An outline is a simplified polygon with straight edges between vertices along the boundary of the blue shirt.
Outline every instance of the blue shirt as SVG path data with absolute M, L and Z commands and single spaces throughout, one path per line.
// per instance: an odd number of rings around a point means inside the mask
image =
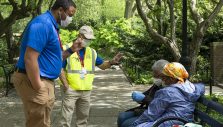
M 96 62 L 95 60 L 95 65 L 98 66 L 102 64 L 104 62 L 102 58 L 97 55 Z M 79 51 L 79 52 L 81 59 L 83 59 L 85 51 L 85 48 L 84 48 Z M 67 62 L 67 60 L 64 60 L 63 63 L 63 68 L 66 68 Z
M 50 11 L 48 11 L 38 16 L 31 21 L 26 28 L 22 38 L 20 50 L 20 56 L 18 62 L 16 66 L 17 67 L 21 69 L 25 69 L 24 55 L 25 55 L 26 48 L 29 47 L 33 49 L 38 52 L 39 52 L 38 63 L 39 64 L 40 76 L 42 76 L 53 79 L 59 78 L 58 77 L 61 71 L 62 65 L 62 52 L 58 36 L 58 32 L 59 28 L 57 23 L 55 19 Z

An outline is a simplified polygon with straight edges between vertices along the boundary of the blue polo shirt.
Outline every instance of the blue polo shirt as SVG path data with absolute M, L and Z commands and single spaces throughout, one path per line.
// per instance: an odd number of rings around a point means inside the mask
M 41 76 L 53 79 L 59 78 L 58 77 L 61 71 L 62 65 L 62 52 L 58 36 L 59 27 L 51 12 L 49 11 L 48 11 L 38 16 L 31 21 L 26 28 L 22 38 L 20 50 L 20 56 L 18 62 L 16 66 L 17 67 L 21 69 L 25 69 L 24 57 L 27 46 L 33 49 L 38 52 L 39 52 L 38 63 L 39 64 L 40 76 Z
M 97 55 L 96 62 L 95 60 L 95 65 L 98 66 L 102 64 L 104 62 L 102 58 Z M 81 59 L 83 59 L 85 51 L 86 48 L 82 48 L 84 49 L 79 50 L 79 52 Z M 66 68 L 67 62 L 67 60 L 64 60 L 63 63 L 62 67 L 63 65 L 63 68 Z

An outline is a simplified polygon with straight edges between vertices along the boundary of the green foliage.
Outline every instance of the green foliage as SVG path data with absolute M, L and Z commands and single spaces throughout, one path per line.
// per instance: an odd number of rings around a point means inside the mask
M 6 41 L 2 39 L 2 41 L 0 38 L 0 65 L 2 65 L 6 63 L 7 55 L 7 46 L 5 42 Z
M 151 73 L 149 72 L 144 72 L 141 70 L 137 70 L 134 66 L 132 67 L 125 67 L 124 70 L 126 74 L 127 72 L 127 76 L 131 79 L 130 80 L 138 85 L 139 84 L 148 84 L 146 85 L 151 84 L 153 83 L 153 78 Z
M 64 29 L 60 29 L 60 38 L 63 45 L 71 42 L 76 39 L 77 35 L 78 35 L 78 31 L 73 30 L 73 31 L 66 30 Z
M 215 111 L 213 110 L 209 110 L 208 112 L 208 116 L 209 115 L 213 118 L 222 123 L 223 123 L 223 116 Z M 223 105 L 223 96 L 221 95 L 215 95 L 209 96 L 211 95 L 206 95 L 206 96 L 209 100 L 213 100 L 218 102 L 219 103 Z M 199 109 L 204 112 L 206 112 L 206 107 L 200 104 L 197 105 L 198 109 Z M 210 127 L 207 125 L 205 125 L 205 127 Z
M 90 22 L 94 21 L 98 22 L 98 21 L 102 20 L 102 22 L 106 21 L 107 19 L 110 20 L 114 18 L 119 18 L 123 17 L 124 13 L 124 9 L 125 5 L 124 6 L 125 1 L 115 0 L 90 0 L 86 1 L 80 0 L 75 1 L 75 2 L 77 6 L 77 12 L 74 18 L 73 24 L 76 26 L 80 26 L 79 27 Z
M 90 0 L 86 1 L 80 0 L 79 0 L 75 1 L 75 2 L 77 6 L 77 12 L 75 18 L 74 16 L 75 22 L 80 22 L 90 20 L 88 19 L 94 20 L 98 20 L 100 19 L 101 11 L 101 7 L 100 0 Z
M 150 84 L 153 84 L 154 80 L 153 82 L 153 78 L 151 74 L 141 74 L 140 77 L 135 80 L 135 83 L 138 84 L 148 84 L 146 85 Z
M 7 47 L 4 39 L 0 39 L 0 66 L 5 64 L 7 63 L 6 59 L 7 61 Z M 0 69 L 0 77 L 2 77 L 4 73 L 3 74 L 3 70 L 1 66 Z M 0 86 L 1 88 L 1 83 Z
M 103 1 L 102 6 L 102 18 L 111 19 L 115 18 L 119 18 L 124 17 L 124 13 L 125 1 L 123 0 L 119 1 L 121 0 L 101 0 Z
M 106 21 L 104 25 L 100 25 L 100 26 L 95 32 L 96 38 L 97 39 L 92 42 L 91 46 L 95 48 L 96 50 L 102 54 L 113 55 L 117 50 L 118 49 L 123 47 L 125 43 L 123 39 L 121 38 L 126 34 L 127 34 L 131 36 L 136 36 L 140 34 L 137 30 L 133 28 L 133 25 L 131 20 L 125 20 L 124 18 L 120 18 L 122 19 L 111 21 Z
M 165 46 L 159 44 L 155 42 L 151 41 L 151 39 L 145 30 L 142 21 L 137 18 L 132 18 L 127 20 L 125 19 L 121 19 L 113 21 L 107 21 L 104 25 L 100 25 L 99 30 L 95 30 L 96 38 L 97 39 L 92 42 L 91 47 L 95 48 L 99 53 L 100 54 L 107 55 L 102 57 L 111 57 L 118 51 L 120 51 L 124 53 L 125 57 L 125 61 L 128 61 L 128 65 L 124 66 L 126 72 L 133 82 L 141 84 L 147 84 L 152 83 L 151 74 L 147 73 L 152 69 L 150 69 L 154 61 L 163 58 L 168 59 L 172 59 L 165 47 Z M 136 68 L 133 66 L 138 66 L 138 71 L 132 71 L 132 67 Z
M 8 17 L 11 13 L 9 13 L 13 10 L 12 6 L 10 6 L 7 4 L 8 0 L 1 0 L 0 3 L 0 11 L 3 17 L 4 18 Z M 1 4 L 2 3 L 4 4 Z
M 151 74 L 148 73 L 154 61 L 162 58 L 171 61 L 174 59 L 168 54 L 171 54 L 165 45 L 162 45 L 157 42 L 152 41 L 149 34 L 148 34 L 142 21 L 140 18 L 132 18 L 128 20 L 123 19 L 124 11 L 125 1 L 115 0 L 90 0 L 86 1 L 78 0 L 74 2 L 77 4 L 77 12 L 71 25 L 66 29 L 60 29 L 60 36 L 63 44 L 69 43 L 76 38 L 78 33 L 77 31 L 82 25 L 86 24 L 94 27 L 94 31 L 96 38 L 92 43 L 91 46 L 97 50 L 99 54 L 106 58 L 107 57 L 111 57 L 118 51 L 122 51 L 125 55 L 125 59 L 129 61 L 129 65 L 125 68 L 131 68 L 131 66 L 139 66 L 140 73 L 133 71 L 129 71 L 130 75 L 132 75 L 134 81 L 140 83 L 148 83 L 151 78 Z M 207 81 L 210 73 L 206 74 L 205 70 L 210 69 L 209 60 L 209 43 L 215 41 L 223 41 L 223 21 L 223 14 L 221 9 L 220 14 L 216 17 L 205 35 L 200 54 L 198 61 L 197 73 L 190 77 L 195 81 Z M 164 35 L 169 38 L 170 32 L 169 12 L 166 1 L 161 2 L 163 8 L 159 8 L 156 1 L 150 1 L 150 3 L 154 8 L 147 10 L 143 4 L 143 9 L 147 14 L 154 30 L 157 30 L 160 22 L 157 22 L 157 17 L 161 17 L 166 30 Z M 174 0 L 174 7 L 176 22 L 176 32 L 177 42 L 181 48 L 182 16 L 182 0 Z M 207 17 L 216 5 L 216 1 L 205 0 L 201 1 L 197 1 L 197 8 L 202 17 L 207 18 Z M 17 20 L 13 27 L 13 33 L 21 33 L 32 17 L 28 17 L 28 18 Z M 7 3 L 9 0 L 1 0 L 0 9 L 3 18 L 9 17 L 13 7 L 3 3 Z M 0 38 L 0 58 L 4 61 L 0 63 L 5 64 L 7 57 L 7 47 L 4 38 Z M 188 39 L 191 40 L 196 24 L 192 19 L 188 9 Z M 50 0 L 46 0 L 41 7 L 42 12 L 45 12 L 48 8 Z M 15 0 L 20 4 L 23 0 Z M 18 38 L 15 38 L 15 43 L 18 43 Z
M 197 65 L 196 74 L 195 74 L 190 77 L 190 81 L 195 82 L 208 82 L 210 77 L 210 62 L 202 56 L 200 54 L 198 57 Z

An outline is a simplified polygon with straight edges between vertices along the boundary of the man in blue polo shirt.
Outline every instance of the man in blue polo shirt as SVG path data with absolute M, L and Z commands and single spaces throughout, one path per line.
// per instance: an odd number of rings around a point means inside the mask
M 24 107 L 24 111 L 26 119 L 26 127 L 50 127 L 50 114 L 53 107 L 54 102 L 55 98 L 54 91 L 54 84 L 53 80 L 57 78 L 60 74 L 62 66 L 62 55 L 64 59 L 69 56 L 71 51 L 74 52 L 78 50 L 79 41 L 74 44 L 66 51 L 62 52 L 62 48 L 58 33 L 59 32 L 59 28 L 58 24 L 65 28 L 72 21 L 72 17 L 76 11 L 76 7 L 75 3 L 71 0 L 56 0 L 51 10 L 44 13 L 38 16 L 31 21 L 27 26 L 23 34 L 21 41 L 20 56 L 17 64 L 15 73 L 13 75 L 12 80 L 17 91 L 17 92 L 21 97 Z

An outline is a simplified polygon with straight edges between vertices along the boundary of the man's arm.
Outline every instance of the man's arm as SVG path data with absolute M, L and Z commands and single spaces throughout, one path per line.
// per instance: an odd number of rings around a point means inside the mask
M 33 88 L 38 91 L 41 87 L 44 87 L 44 85 L 41 80 L 40 77 L 39 69 L 38 60 L 39 52 L 38 52 L 35 50 L 29 47 L 27 47 L 26 50 L 24 58 L 26 71 L 29 79 Z
M 119 62 L 123 55 L 120 53 L 116 54 L 116 55 L 113 59 L 109 61 L 105 61 L 100 65 L 98 67 L 103 70 L 104 70 L 111 67 L 112 65 L 116 65 L 120 63 Z
M 70 48 L 66 49 L 68 50 L 63 51 L 62 56 L 63 60 L 64 60 L 74 53 L 72 49 Z
M 64 68 L 63 70 L 62 68 L 61 73 L 59 77 L 63 85 L 64 89 L 65 92 L 69 87 L 68 83 L 66 78 Z

